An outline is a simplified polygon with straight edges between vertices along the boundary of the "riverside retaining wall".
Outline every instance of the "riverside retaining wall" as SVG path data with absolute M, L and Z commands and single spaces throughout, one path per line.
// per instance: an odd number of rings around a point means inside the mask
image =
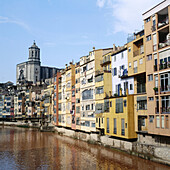
M 99 144 L 109 147 L 119 150 L 127 152 L 130 154 L 134 155 L 147 159 L 161 163 L 165 164 L 170 165 L 170 147 L 155 146 L 155 145 L 142 144 L 138 142 L 131 142 L 117 139 L 111 138 L 108 136 L 101 136 L 97 134 L 90 134 L 83 132 L 77 132 L 73 130 L 59 127 L 55 127 L 55 131 L 56 130 L 58 134 L 70 137 L 81 140 L 86 141 L 90 143 Z

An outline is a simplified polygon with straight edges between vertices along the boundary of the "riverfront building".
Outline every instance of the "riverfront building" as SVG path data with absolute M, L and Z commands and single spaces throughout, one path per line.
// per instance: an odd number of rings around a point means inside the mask
M 146 75 L 147 107 L 148 129 L 148 134 L 153 136 L 153 138 L 161 140 L 164 136 L 170 136 L 170 123 L 169 119 L 170 107 L 170 94 L 169 96 L 170 88 L 170 32 L 170 1 L 168 0 L 164 0 L 159 4 L 147 11 L 143 15 L 144 22 L 145 42 L 145 47 L 146 69 Z
M 128 51 L 128 76 L 130 77 L 134 77 L 134 102 L 135 126 L 135 131 L 138 132 L 147 132 L 148 127 L 147 110 L 147 104 L 146 85 L 146 62 L 145 51 L 145 47 L 144 30 L 142 30 L 140 31 L 135 33 L 130 37 L 128 37 L 127 49 Z

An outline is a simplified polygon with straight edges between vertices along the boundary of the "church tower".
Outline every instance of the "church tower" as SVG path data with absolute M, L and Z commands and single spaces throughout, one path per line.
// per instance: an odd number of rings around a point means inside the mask
M 32 46 L 29 49 L 28 67 L 28 81 L 32 81 L 34 83 L 38 82 L 39 80 L 40 82 L 40 70 L 41 72 L 40 65 L 41 65 L 40 58 L 40 48 L 36 45 L 35 41 L 34 41 Z
M 33 61 L 40 62 L 40 47 L 39 49 L 35 42 L 35 39 L 33 44 L 29 49 L 29 56 L 28 61 Z

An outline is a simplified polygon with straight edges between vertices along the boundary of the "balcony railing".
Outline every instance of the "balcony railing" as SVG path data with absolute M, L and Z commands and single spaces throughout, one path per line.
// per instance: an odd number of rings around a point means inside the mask
M 165 69 L 170 68 L 170 62 L 165 62 L 159 65 L 159 70 L 161 70 Z
M 159 28 L 168 24 L 169 23 L 168 14 L 165 18 L 159 21 L 158 22 L 158 28 Z
M 170 107 L 161 107 L 161 113 L 170 114 Z
M 170 85 L 166 84 L 168 85 L 162 86 L 160 88 L 160 92 L 170 92 Z
M 106 58 L 100 61 L 101 66 L 102 65 L 111 63 L 110 57 L 106 57 Z
M 119 78 L 126 78 L 128 76 L 128 72 L 127 69 L 123 69 L 125 70 L 122 69 L 120 70 L 119 71 Z
M 142 47 L 141 49 L 133 52 L 133 57 L 140 55 L 144 53 L 144 48 Z
M 170 45 L 170 41 L 165 40 L 165 41 L 160 42 L 159 45 L 159 49 L 163 48 Z

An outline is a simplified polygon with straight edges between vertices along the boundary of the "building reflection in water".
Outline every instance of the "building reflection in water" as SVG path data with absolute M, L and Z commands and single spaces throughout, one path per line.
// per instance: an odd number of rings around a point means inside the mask
M 91 170 L 95 169 L 126 170 L 134 169 L 135 170 L 149 169 L 156 170 L 168 170 L 170 167 L 163 165 L 129 155 L 125 153 L 117 151 L 101 146 L 89 144 L 88 143 L 62 136 L 57 135 L 53 133 L 43 133 L 38 131 L 34 129 L 28 129 L 9 127 L 0 127 L 0 169 L 63 169 L 70 169 L 68 170 L 77 169 L 86 169 Z

